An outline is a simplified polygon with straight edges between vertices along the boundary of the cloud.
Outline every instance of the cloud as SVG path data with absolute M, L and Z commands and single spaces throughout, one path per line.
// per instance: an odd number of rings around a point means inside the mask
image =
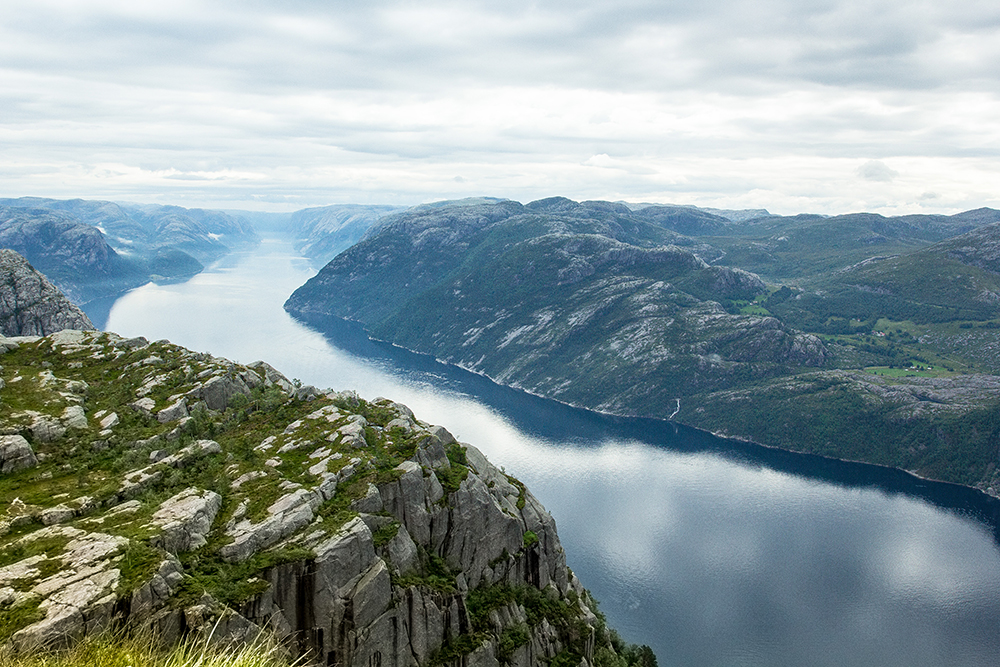
M 253 201 L 281 200 L 287 193 L 310 205 L 377 198 L 390 203 L 412 203 L 454 195 L 614 197 L 712 205 L 743 202 L 779 211 L 778 202 L 830 214 L 846 202 L 842 194 L 828 194 L 827 182 L 845 186 L 844 163 L 875 154 L 898 168 L 911 160 L 905 183 L 889 170 L 856 172 L 873 187 L 852 205 L 916 209 L 997 204 L 995 189 L 981 185 L 996 168 L 1000 123 L 1000 7 L 977 0 L 957 6 L 852 0 L 658 2 L 654 0 L 496 3 L 443 1 L 367 3 L 186 1 L 155 6 L 112 0 L 87 2 L 41 0 L 7 7 L 0 29 L 0 138 L 7 195 L 203 198 L 202 204 L 248 197 L 246 179 L 198 176 L 206 174 L 253 174 Z M 189 174 L 188 179 L 95 180 L 88 165 L 114 163 L 153 174 Z M 937 200 L 919 199 L 928 189 L 942 194 Z
M 892 182 L 899 173 L 889 167 L 883 162 L 876 160 L 871 160 L 861 165 L 857 170 L 857 174 L 862 178 L 869 181 L 882 182 Z

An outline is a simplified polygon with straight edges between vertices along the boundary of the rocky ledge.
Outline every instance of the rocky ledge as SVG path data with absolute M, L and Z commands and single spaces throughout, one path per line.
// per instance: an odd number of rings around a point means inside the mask
M 496 468 L 473 446 L 457 442 L 446 429 L 421 422 L 406 407 L 386 399 L 364 401 L 354 394 L 298 386 L 263 362 L 243 366 L 171 345 L 98 332 L 64 331 L 51 336 L 0 339 L 3 387 L 0 399 L 0 643 L 15 651 L 65 644 L 119 622 L 151 628 L 166 642 L 200 631 L 220 640 L 239 640 L 269 629 L 306 661 L 331 665 L 623 665 L 651 661 L 649 650 L 622 646 L 567 565 L 552 517 L 520 482 Z

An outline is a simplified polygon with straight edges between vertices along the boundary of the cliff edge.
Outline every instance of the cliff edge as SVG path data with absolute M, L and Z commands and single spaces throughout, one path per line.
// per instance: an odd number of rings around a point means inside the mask
M 623 665 L 654 660 L 648 649 L 626 648 L 604 624 L 586 590 L 567 567 L 553 519 L 522 483 L 494 467 L 474 446 L 457 442 L 446 429 L 420 422 L 408 408 L 386 399 L 364 401 L 351 392 L 325 392 L 293 383 L 262 361 L 244 366 L 160 341 L 125 339 L 111 333 L 66 330 L 44 338 L 2 339 L 0 406 L 0 642 L 13 652 L 66 644 L 118 622 L 151 628 L 167 642 L 195 632 L 237 642 L 269 629 L 306 661 L 331 665 Z

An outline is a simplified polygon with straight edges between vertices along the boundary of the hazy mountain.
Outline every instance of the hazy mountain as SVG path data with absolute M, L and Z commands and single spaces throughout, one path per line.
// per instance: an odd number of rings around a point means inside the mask
M 321 267 L 342 251 L 355 244 L 373 227 L 388 214 L 401 210 L 405 207 L 370 205 L 332 205 L 323 207 L 302 209 L 290 215 L 287 225 L 287 230 L 295 240 L 295 248 L 313 262 L 317 267 Z
M 644 220 L 623 205 L 552 198 L 524 205 L 506 200 L 466 200 L 419 207 L 388 217 L 371 235 L 336 258 L 287 300 L 286 310 L 310 322 L 332 315 L 358 320 L 378 337 L 486 374 L 502 382 L 569 402 L 622 412 L 661 415 L 672 411 L 677 396 L 731 384 L 734 378 L 764 378 L 823 363 L 826 353 L 820 340 L 791 331 L 774 318 L 728 313 L 719 303 L 750 299 L 766 291 L 761 280 L 745 271 L 709 266 L 690 251 L 669 243 L 679 235 Z
M 45 209 L 17 208 L 0 208 L 0 247 L 12 249 L 23 256 L 76 303 L 82 303 L 97 297 L 122 291 L 142 284 L 148 280 L 148 274 L 140 264 L 119 254 L 106 242 L 103 234 L 94 226 L 82 223 L 67 213 Z
M 76 221 L 96 227 L 105 235 L 106 240 L 118 253 L 141 262 L 156 261 L 159 268 L 170 272 L 158 274 L 167 277 L 175 277 L 197 273 L 203 266 L 232 251 L 255 246 L 260 238 L 249 220 L 225 212 L 183 208 L 175 206 L 125 204 L 102 201 L 80 200 L 60 200 L 33 198 L 0 200 L 0 206 L 58 211 L 66 214 Z M 197 267 L 191 260 L 181 257 L 177 252 L 182 252 L 198 263 Z
M 153 280 L 186 278 L 199 272 L 209 263 L 232 251 L 252 247 L 261 241 L 250 221 L 224 212 L 182 208 L 173 206 L 121 204 L 103 201 L 21 198 L 0 200 L 0 247 L 8 247 L 18 251 L 76 302 L 81 303 L 115 294 Z

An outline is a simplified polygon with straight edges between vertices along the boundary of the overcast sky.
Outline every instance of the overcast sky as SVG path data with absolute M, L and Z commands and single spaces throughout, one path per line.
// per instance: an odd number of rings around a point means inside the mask
M 265 210 L 289 210 L 332 203 L 415 203 L 480 194 L 529 201 L 554 194 L 583 199 L 667 202 L 732 208 L 763 207 L 775 212 L 952 212 L 1000 203 L 1000 4 L 994 0 L 681 0 L 578 0 L 562 2 L 324 1 L 0 0 L 0 195 L 95 198 Z

